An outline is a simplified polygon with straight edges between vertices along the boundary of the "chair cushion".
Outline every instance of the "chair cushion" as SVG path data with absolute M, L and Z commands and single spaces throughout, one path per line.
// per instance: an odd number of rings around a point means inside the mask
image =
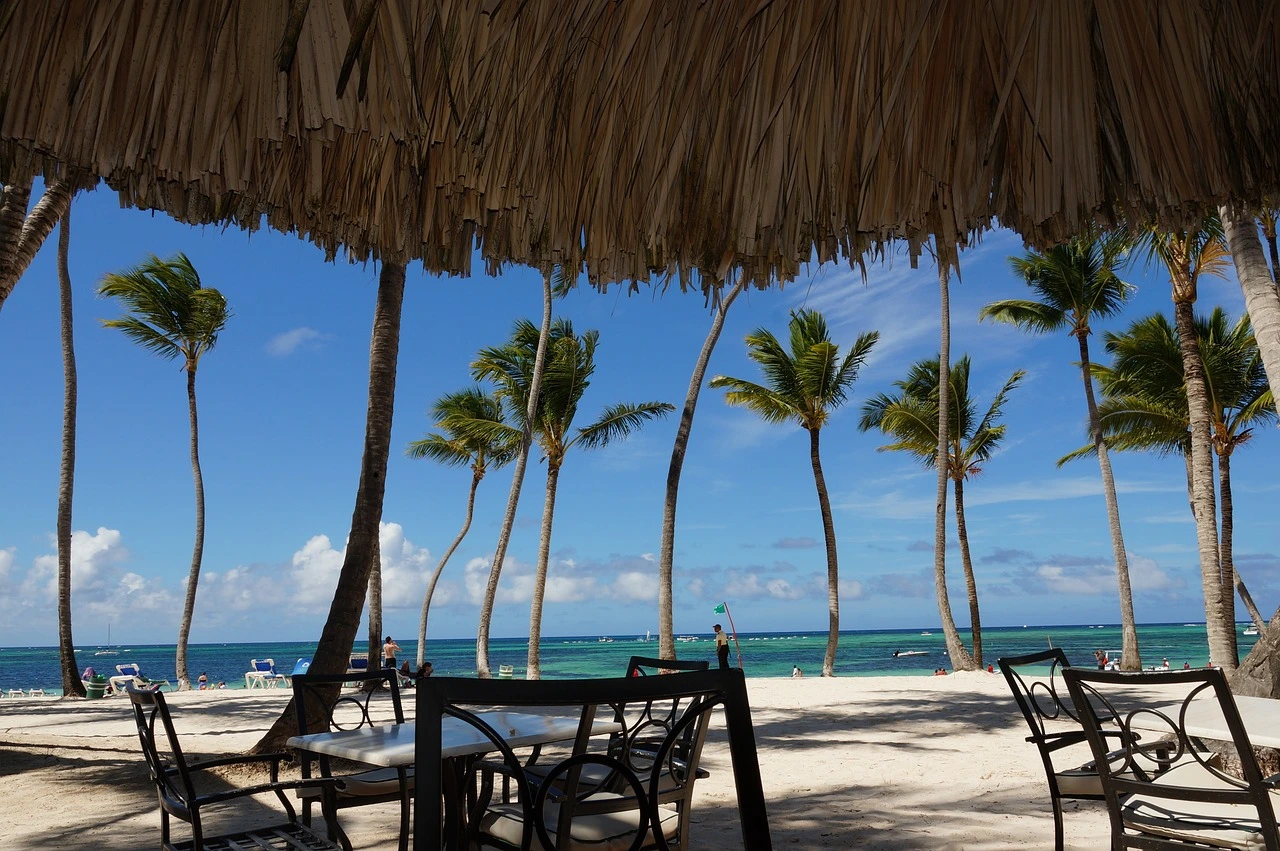
M 1260 832 L 1260 823 L 1257 809 L 1251 805 L 1178 800 L 1146 794 L 1133 794 L 1123 805 L 1125 825 L 1131 829 L 1152 835 L 1232 849 L 1266 849 L 1266 844 Z M 1155 786 L 1176 786 L 1209 789 L 1231 789 L 1235 787 L 1195 762 L 1176 766 L 1154 780 Z M 1271 790 L 1270 795 L 1273 809 L 1280 809 L 1280 793 Z
M 555 851 L 627 851 L 634 842 L 640 819 L 639 809 L 626 809 L 614 812 L 575 816 L 573 820 L 570 843 L 564 845 L 557 836 L 558 805 L 548 804 L 543 811 L 548 833 L 555 843 Z M 518 848 L 522 839 L 523 817 L 520 805 L 505 804 L 492 806 L 481 822 L 481 832 Z M 678 833 L 680 818 L 675 807 L 659 807 L 660 828 L 667 841 L 673 841 Z M 603 793 L 590 796 L 585 800 L 592 801 L 623 797 Z M 545 847 L 535 834 L 533 848 L 539 851 L 554 851 Z
M 397 768 L 385 767 L 340 777 L 335 785 L 339 795 L 350 796 L 377 796 L 397 794 L 401 788 Z M 414 771 L 409 767 L 406 771 L 406 783 L 411 794 L 414 788 Z
M 1092 761 L 1080 767 L 1060 772 L 1056 775 L 1060 795 L 1064 797 L 1083 797 L 1087 796 L 1102 797 L 1104 793 L 1101 781 L 1096 769 L 1096 762 Z M 1125 763 L 1125 755 L 1123 751 L 1109 753 L 1113 772 L 1123 768 Z M 1218 757 L 1211 753 L 1201 751 L 1201 758 L 1215 765 L 1220 765 Z M 1197 764 L 1194 757 L 1186 755 L 1180 765 L 1189 764 Z M 1133 779 L 1132 773 L 1121 773 L 1122 778 Z

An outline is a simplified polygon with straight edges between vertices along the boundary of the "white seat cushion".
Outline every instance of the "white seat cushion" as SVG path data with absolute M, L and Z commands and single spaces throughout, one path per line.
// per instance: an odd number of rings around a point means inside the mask
M 558 805 L 548 804 L 543 811 L 548 833 L 555 843 L 555 849 L 546 849 L 535 834 L 533 848 L 539 851 L 628 851 L 635 839 L 640 819 L 639 810 L 633 808 L 613 812 L 574 816 L 571 831 L 571 842 L 566 845 L 557 838 Z M 505 804 L 491 807 L 481 822 L 481 831 L 511 845 L 520 846 L 524 822 L 520 805 Z M 660 828 L 668 841 L 674 841 L 679 827 L 679 815 L 674 807 L 659 807 Z M 602 793 L 585 799 L 591 801 L 623 798 L 621 796 Z
M 1134 794 L 1123 804 L 1125 825 L 1143 833 L 1175 839 L 1188 840 L 1216 847 L 1262 851 L 1267 846 L 1261 834 L 1257 809 L 1253 805 L 1212 803 L 1161 798 L 1154 794 Z M 1157 778 L 1154 785 L 1218 789 L 1236 788 L 1195 762 L 1179 765 Z M 1273 809 L 1280 809 L 1280 793 L 1272 791 L 1270 795 Z
M 396 768 L 386 767 L 339 777 L 335 785 L 339 795 L 358 796 L 377 796 L 397 793 L 400 788 L 399 776 Z M 414 771 L 409 767 L 406 771 L 406 784 L 411 794 L 414 788 Z

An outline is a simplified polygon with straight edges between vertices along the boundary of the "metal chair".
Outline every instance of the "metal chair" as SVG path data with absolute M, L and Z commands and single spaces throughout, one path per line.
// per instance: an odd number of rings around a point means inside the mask
M 1103 800 L 1104 793 L 1095 762 L 1091 761 L 1071 768 L 1059 768 L 1056 763 L 1062 761 L 1059 752 L 1074 747 L 1082 757 L 1088 740 L 1085 729 L 1071 707 L 1069 696 L 1059 693 L 1058 677 L 1071 666 L 1061 649 L 1053 649 L 1015 657 L 999 658 L 998 664 L 1030 729 L 1027 741 L 1036 745 L 1046 773 L 1054 819 L 1055 851 L 1063 850 L 1063 799 Z
M 400 724 L 405 722 L 396 668 L 387 668 L 358 673 L 294 675 L 292 681 L 299 735 L 355 729 L 389 723 Z M 410 802 L 413 793 L 414 775 L 412 766 L 372 768 L 348 774 L 333 775 L 329 758 L 323 755 L 299 752 L 299 762 L 303 778 L 312 777 L 312 762 L 318 763 L 320 777 L 335 779 L 336 809 L 399 801 L 400 805 L 400 849 L 407 849 Z M 318 799 L 311 789 L 300 793 L 303 803 L 303 824 L 310 824 L 312 804 Z M 380 716 L 390 709 L 390 718 L 375 719 L 374 703 L 381 703 L 384 697 L 389 701 Z M 343 692 L 344 685 L 355 687 Z
M 671 733 L 681 714 L 681 697 L 657 701 L 651 700 L 612 705 L 613 718 L 619 724 L 619 731 L 611 735 L 607 749 L 609 755 L 633 767 L 647 770 L 664 738 Z M 707 660 L 685 661 L 633 656 L 629 661 L 625 677 L 632 678 L 672 673 L 704 671 L 710 669 Z M 578 783 L 580 788 L 603 792 L 622 793 L 626 791 L 626 779 L 619 769 L 602 763 L 589 763 L 581 767 Z M 525 773 L 532 780 L 542 782 L 554 768 L 552 764 L 538 762 L 539 752 L 535 752 L 525 764 Z M 665 789 L 679 783 L 679 779 L 664 770 L 659 784 Z M 679 748 L 686 751 L 691 747 L 692 729 L 686 729 Z M 699 765 L 694 771 L 696 780 L 706 779 L 711 775 Z M 504 800 L 510 800 L 504 783 Z
M 1068 669 L 1063 676 L 1097 760 L 1111 823 L 1111 849 L 1177 849 L 1210 847 L 1280 851 L 1280 841 L 1275 812 L 1278 799 L 1274 790 L 1280 777 L 1263 778 L 1224 674 L 1218 668 L 1163 672 L 1121 672 Z M 1221 757 L 1209 754 L 1187 729 L 1187 715 L 1194 700 L 1199 713 L 1215 705 L 1221 721 L 1213 726 L 1228 731 L 1231 740 L 1214 744 L 1231 751 L 1229 762 L 1239 766 L 1239 775 L 1223 770 Z M 1117 730 L 1124 747 L 1120 759 L 1106 759 L 1108 732 Z M 1167 702 L 1171 691 L 1177 699 L 1172 706 L 1152 708 L 1152 692 L 1158 690 Z
M 415 851 L 487 846 L 516 851 L 556 848 L 687 848 L 690 803 L 709 720 L 714 709 L 723 708 L 732 757 L 744 851 L 765 851 L 772 848 L 743 674 L 739 670 L 719 670 L 601 680 L 517 681 L 434 678 L 420 683 L 417 692 L 417 769 L 420 785 L 415 817 Z M 581 718 L 571 752 L 539 777 L 531 776 L 501 734 L 475 715 L 473 710 L 495 706 L 572 707 Z M 678 701 L 684 706 L 669 730 L 651 740 L 656 749 L 635 761 L 630 753 L 610 753 L 609 743 L 592 740 L 596 717 L 624 712 L 627 706 Z M 492 744 L 497 761 L 442 760 L 441 744 L 442 718 L 455 717 L 477 728 Z M 581 778 L 585 768 L 601 764 L 622 778 L 622 792 L 603 791 Z M 489 804 L 495 773 L 511 777 L 521 790 L 517 803 Z M 442 793 L 447 790 L 450 806 L 442 807 Z
M 283 753 L 223 758 L 188 764 L 179 743 L 163 693 L 150 689 L 137 689 L 130 685 L 126 689 L 130 697 L 143 753 L 157 792 L 160 807 L 162 848 L 166 851 L 228 851 L 247 848 L 305 851 L 339 851 L 343 847 L 334 840 L 346 841 L 336 823 L 332 781 L 303 780 L 279 781 L 279 764 L 291 756 Z M 215 836 L 206 836 L 202 808 L 249 796 L 273 793 L 286 811 L 287 820 L 283 823 Z M 271 782 L 198 795 L 192 777 L 196 772 L 218 766 L 269 762 Z M 321 803 L 329 828 L 327 837 L 320 836 L 307 825 L 300 824 L 285 791 L 299 788 L 305 784 L 311 785 Z M 189 840 L 176 842 L 171 839 L 170 815 L 190 824 L 192 836 Z M 167 755 L 162 755 L 161 737 L 167 744 Z

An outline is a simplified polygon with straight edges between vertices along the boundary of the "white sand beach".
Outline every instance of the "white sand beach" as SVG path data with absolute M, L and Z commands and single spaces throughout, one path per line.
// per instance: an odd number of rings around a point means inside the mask
M 1000 675 L 968 673 L 939 677 L 752 679 L 748 683 L 774 847 L 888 849 L 1052 849 L 1053 828 L 1044 776 L 1035 748 L 1024 741 L 1027 730 Z M 128 704 L 121 698 L 75 702 L 0 699 L 0 774 L 4 780 L 0 811 L 7 847 L 30 849 L 122 849 L 159 844 L 159 814 L 138 747 Z M 289 693 L 239 691 L 175 693 L 170 700 L 185 750 L 192 755 L 235 753 L 249 748 L 276 717 Z M 729 849 L 740 846 L 735 798 L 722 724 L 713 729 L 703 761 L 712 776 L 697 785 L 690 849 Z M 344 810 L 340 818 L 358 850 L 395 848 L 396 804 Z M 1102 803 L 1067 804 L 1067 848 L 1106 848 L 1109 828 Z M 261 798 L 264 810 L 275 803 Z

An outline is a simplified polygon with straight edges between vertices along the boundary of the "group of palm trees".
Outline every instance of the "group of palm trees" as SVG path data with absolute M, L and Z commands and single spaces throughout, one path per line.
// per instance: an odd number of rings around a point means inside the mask
M 422 608 L 418 647 L 419 665 L 424 653 L 430 604 L 441 571 L 471 525 L 476 488 L 488 469 L 495 469 L 517 459 L 526 429 L 538 443 L 547 471 L 537 565 L 532 592 L 527 666 L 528 678 L 537 679 L 540 672 L 540 637 L 556 498 L 560 475 L 570 450 L 576 447 L 586 450 L 603 448 L 630 435 L 648 421 L 668 414 L 675 408 L 666 402 L 618 403 L 606 407 L 592 424 L 575 428 L 573 424 L 594 370 L 599 333 L 593 329 L 577 334 L 568 318 L 553 321 L 548 331 L 538 396 L 529 417 L 531 390 L 540 347 L 541 329 L 528 320 L 517 321 L 510 339 L 504 345 L 483 349 L 472 364 L 473 379 L 491 383 L 490 391 L 478 385 L 440 398 L 430 409 L 438 431 L 409 445 L 409 456 L 427 458 L 451 465 L 469 464 L 473 473 L 463 527 L 430 579 Z M 487 627 L 495 600 L 488 598 L 483 606 L 479 618 Z
M 1116 567 L 1125 668 L 1140 665 L 1125 547 L 1108 451 L 1150 451 L 1184 458 L 1201 559 L 1211 659 L 1229 669 L 1237 663 L 1233 600 L 1238 592 L 1256 624 L 1265 625 L 1233 563 L 1230 460 L 1235 449 L 1249 441 L 1257 424 L 1276 420 L 1275 405 L 1247 315 L 1233 322 L 1219 307 L 1205 317 L 1193 314 L 1199 279 L 1223 274 L 1230 256 L 1218 216 L 1209 214 L 1197 227 L 1180 234 L 1139 231 L 1086 232 L 1053 249 L 1011 258 L 1012 269 L 1037 296 L 987 304 L 979 316 L 1040 333 L 1064 331 L 1076 338 L 1089 423 L 1090 442 L 1058 463 L 1093 454 L 1100 466 Z M 522 319 L 504 345 L 481 350 L 471 367 L 476 386 L 445 395 L 430 408 L 436 431 L 409 446 L 409 455 L 472 468 L 464 525 L 430 578 L 422 607 L 417 655 L 424 653 L 431 600 L 442 572 L 471 526 L 476 489 L 487 472 L 517 461 L 518 471 L 491 569 L 493 589 L 503 565 L 526 456 L 535 442 L 548 468 L 530 619 L 528 674 L 538 677 L 540 633 L 557 487 L 568 450 L 602 448 L 675 409 L 664 401 L 610 405 L 589 426 L 573 428 L 577 410 L 595 367 L 598 332 L 576 333 L 568 319 L 551 319 L 551 286 L 566 290 L 561 270 L 545 277 L 542 327 Z M 969 389 L 971 360 L 930 357 L 911 365 L 892 390 L 864 403 L 859 429 L 879 429 L 893 440 L 882 451 L 903 451 L 950 483 L 971 622 L 971 648 L 961 641 L 947 602 L 944 559 L 938 559 L 939 608 L 954 669 L 983 665 L 979 604 L 964 514 L 964 484 L 983 470 L 1006 432 L 997 420 L 1024 373 L 1013 373 L 982 414 Z M 726 391 L 725 402 L 748 408 L 772 423 L 793 422 L 807 431 L 827 554 L 829 637 L 822 674 L 833 675 L 839 630 L 839 576 L 834 522 L 820 458 L 820 434 L 833 411 L 845 402 L 879 335 L 865 332 L 842 357 L 820 313 L 801 309 L 791 313 L 786 344 L 762 327 L 745 338 L 749 356 L 761 367 L 763 382 L 717 375 L 708 386 Z M 203 544 L 204 512 L 195 387 L 197 363 L 214 346 L 231 313 L 222 294 L 201 284 L 198 273 L 184 255 L 165 260 L 152 256 L 136 268 L 104 276 L 98 291 L 125 304 L 125 316 L 103 322 L 155 354 L 182 361 L 187 378 L 191 459 L 196 500 L 195 540 L 177 649 L 177 679 L 187 685 L 186 644 L 193 615 Z M 1118 315 L 1132 290 L 1120 277 L 1126 263 L 1143 256 L 1168 271 L 1175 308 L 1173 324 L 1161 314 L 1135 320 L 1127 330 L 1103 336 L 1111 364 L 1093 364 L 1088 341 L 1095 321 Z M 59 255 L 67 387 L 59 535 L 69 537 L 74 460 L 75 375 L 66 255 L 70 215 L 64 213 Z M 703 374 L 728 309 L 744 280 L 723 295 L 693 377 L 674 451 L 663 524 L 664 554 L 674 533 L 675 490 Z M 60 547 L 59 604 L 64 686 L 73 694 L 79 685 L 70 638 L 69 547 Z M 662 636 L 670 641 L 671 567 L 664 558 L 660 588 Z M 479 667 L 487 673 L 487 633 L 495 597 L 489 593 L 480 612 Z M 391 399 L 377 405 L 371 396 L 370 417 L 390 420 Z M 387 367 L 385 354 L 371 363 L 371 378 Z
M 1095 322 L 1118 315 L 1134 289 L 1120 277 L 1125 265 L 1141 255 L 1161 261 L 1175 281 L 1223 274 L 1226 252 L 1220 223 L 1209 215 L 1198 232 L 1172 236 L 1150 232 L 1089 232 L 1051 250 L 1010 258 L 1012 270 L 1037 296 L 989 303 L 979 315 L 1038 333 L 1062 331 L 1076 338 L 1091 441 L 1058 463 L 1092 454 L 1099 462 L 1115 560 L 1126 666 L 1140 665 L 1127 560 L 1108 449 L 1182 454 L 1188 467 L 1189 497 L 1194 513 L 1198 504 L 1192 456 L 1193 431 L 1184 339 L 1191 333 L 1207 392 L 1202 396 L 1218 461 L 1222 511 L 1221 532 L 1214 525 L 1215 567 L 1206 586 L 1207 614 L 1234 624 L 1234 594 L 1239 591 L 1256 623 L 1263 621 L 1231 563 L 1231 451 L 1249 440 L 1254 424 L 1276 419 L 1275 407 L 1247 317 L 1232 322 L 1219 307 L 1207 317 L 1193 317 L 1189 332 L 1159 314 L 1134 321 L 1126 332 L 1107 332 L 1104 339 L 1112 364 L 1093 364 L 1088 343 Z M 518 457 L 526 426 L 547 462 L 547 481 L 530 625 L 528 676 L 538 676 L 538 647 L 556 490 L 566 451 L 577 444 L 589 449 L 626 436 L 649 419 L 665 415 L 673 407 L 661 402 L 612 405 L 593 425 L 572 430 L 574 413 L 594 367 L 595 331 L 576 336 L 569 321 L 560 318 L 541 330 L 531 322 L 519 321 L 508 344 L 481 351 L 473 365 L 473 378 L 493 383 L 492 391 L 477 387 L 444 396 L 430 410 L 438 432 L 410 445 L 409 455 L 473 469 L 464 526 L 430 579 L 420 622 L 419 655 L 423 653 L 431 598 L 442 570 L 471 525 L 476 487 L 487 472 Z M 863 404 L 858 428 L 881 431 L 892 440 L 880 450 L 903 452 L 939 475 L 950 487 L 971 626 L 971 646 L 961 641 L 945 592 L 945 572 L 940 578 L 939 609 L 954 669 L 983 667 L 980 609 L 965 516 L 964 484 L 982 472 L 1004 438 L 1003 409 L 1025 374 L 1016 370 L 983 409 L 970 391 L 971 359 L 966 353 L 944 371 L 941 358 L 927 358 L 910 365 L 892 391 L 875 395 Z M 821 462 L 820 436 L 832 413 L 849 399 L 859 371 L 879 339 L 876 332 L 863 333 L 842 356 L 820 312 L 799 309 L 791 313 L 785 344 L 766 328 L 746 336 L 747 355 L 762 369 L 762 381 L 716 375 L 708 386 L 725 390 L 725 402 L 747 408 L 771 423 L 794 423 L 807 431 L 827 557 L 829 634 L 822 674 L 834 674 L 839 628 L 839 574 L 835 527 Z M 738 287 L 724 298 L 690 386 L 693 401 L 726 311 Z M 547 338 L 541 391 L 533 420 L 528 417 L 530 394 L 542 337 Z M 1236 662 L 1233 625 L 1227 651 L 1210 641 L 1214 660 L 1229 667 Z M 1189 314 L 1188 301 L 1174 283 L 1176 314 Z M 687 402 L 681 433 L 687 442 L 693 402 Z M 676 482 L 684 445 L 679 435 L 673 459 Z M 481 610 L 482 638 L 492 612 L 491 598 Z M 669 594 L 660 616 L 670 623 Z M 510 531 L 506 527 L 499 546 L 504 553 Z M 939 453 L 940 421 L 947 424 Z M 1094 381 L 1102 388 L 1101 404 L 1095 396 Z

